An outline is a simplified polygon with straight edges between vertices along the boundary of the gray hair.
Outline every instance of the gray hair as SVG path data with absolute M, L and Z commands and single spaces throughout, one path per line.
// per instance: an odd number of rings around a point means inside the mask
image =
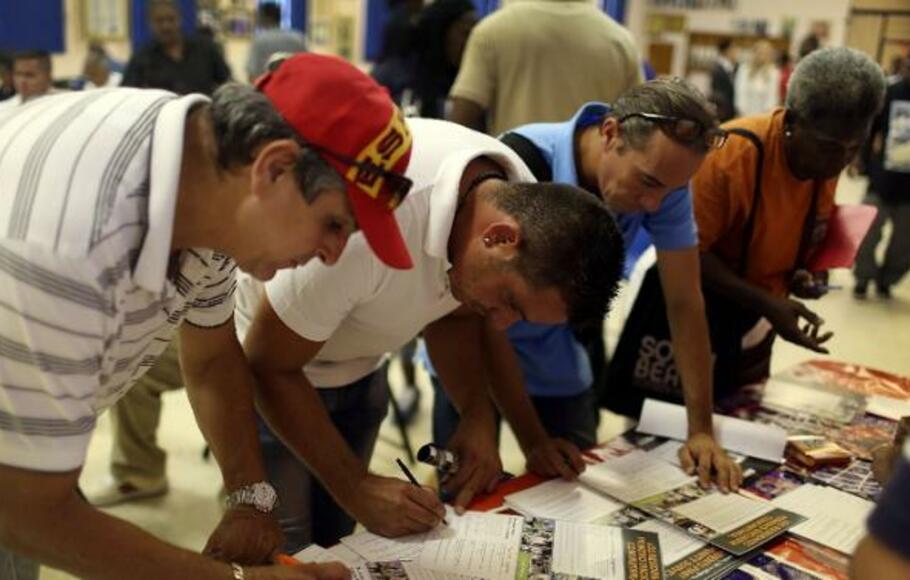
M 869 122 L 882 107 L 886 88 L 886 80 L 880 67 L 862 51 L 844 47 L 816 49 L 798 63 L 789 81 L 785 106 L 803 121 L 829 123 L 856 127 Z
M 716 128 L 718 124 L 715 108 L 698 89 L 688 82 L 678 77 L 663 77 L 643 83 L 623 92 L 618 98 L 612 108 L 612 115 L 618 118 L 637 113 L 650 113 L 693 120 L 699 123 L 706 129 Z M 624 139 L 633 149 L 640 150 L 644 147 L 654 132 L 660 129 L 660 125 L 634 116 L 623 123 L 622 132 Z M 703 154 L 709 149 L 703 139 L 687 142 L 678 140 L 672 134 L 666 133 L 669 138 Z
M 327 190 L 345 190 L 345 183 L 341 176 L 314 151 L 281 116 L 267 97 L 253 87 L 232 82 L 220 86 L 215 92 L 212 99 L 212 118 L 218 147 L 217 158 L 219 167 L 225 170 L 252 163 L 259 149 L 270 142 L 281 139 L 292 139 L 301 146 L 301 151 L 295 166 L 295 173 L 306 201 L 311 202 L 321 193 Z

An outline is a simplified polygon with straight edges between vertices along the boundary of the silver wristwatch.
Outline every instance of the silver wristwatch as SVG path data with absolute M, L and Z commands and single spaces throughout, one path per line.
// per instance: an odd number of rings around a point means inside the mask
M 264 481 L 260 481 L 237 489 L 228 494 L 226 501 L 227 508 L 231 508 L 243 505 L 248 505 L 263 513 L 271 513 L 277 505 L 278 501 L 278 497 L 276 491 L 272 485 Z

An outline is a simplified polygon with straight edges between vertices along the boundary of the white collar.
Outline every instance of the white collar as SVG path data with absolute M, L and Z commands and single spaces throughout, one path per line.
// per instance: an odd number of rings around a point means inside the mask
M 132 280 L 139 286 L 155 294 L 162 294 L 164 290 L 170 253 L 183 151 L 186 118 L 191 108 L 196 104 L 208 102 L 208 98 L 197 93 L 178 98 L 164 105 L 156 118 L 152 141 L 149 169 L 150 186 L 148 206 L 148 226 Z
M 424 251 L 430 256 L 444 260 L 447 268 L 451 267 L 448 257 L 448 246 L 458 202 L 461 179 L 468 164 L 479 157 L 488 157 L 500 165 L 505 171 L 510 181 L 535 181 L 528 168 L 501 150 L 493 149 L 473 148 L 467 150 L 459 151 L 447 158 L 440 166 L 430 196 L 430 213 L 424 247 Z

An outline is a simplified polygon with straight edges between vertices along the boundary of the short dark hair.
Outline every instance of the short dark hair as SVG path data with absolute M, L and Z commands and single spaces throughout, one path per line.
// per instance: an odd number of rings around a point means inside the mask
M 268 2 L 260 4 L 258 12 L 260 21 L 267 22 L 271 24 L 280 24 L 281 20 L 281 7 L 277 4 Z
M 602 323 L 616 294 L 623 269 L 625 254 L 622 236 L 612 215 L 602 201 L 577 187 L 559 183 L 506 183 L 488 194 L 491 201 L 497 208 L 514 218 L 521 229 L 521 241 L 514 265 L 516 271 L 534 288 L 557 287 L 566 305 L 570 323 L 579 327 Z
M 219 169 L 226 170 L 252 163 L 257 152 L 262 146 L 279 139 L 294 139 L 301 147 L 301 152 L 295 166 L 295 173 L 305 200 L 310 203 L 323 192 L 330 189 L 345 190 L 345 183 L 341 176 L 301 139 L 297 132 L 285 121 L 266 96 L 251 86 L 230 81 L 219 87 L 212 96 L 212 117 L 218 150 L 217 157 Z
M 718 51 L 722 54 L 726 52 L 732 45 L 733 47 L 733 42 L 732 38 L 728 37 L 722 37 L 719 41 L 717 45 Z
M 690 83 L 678 77 L 661 77 L 636 86 L 626 91 L 619 96 L 612 108 L 611 115 L 620 118 L 636 113 L 651 113 L 696 121 L 707 130 L 717 127 L 718 121 L 715 108 L 701 92 Z M 624 122 L 622 126 L 622 133 L 625 143 L 637 150 L 643 149 L 656 130 L 661 130 L 669 137 L 691 149 L 704 153 L 708 151 L 708 145 L 704 140 L 682 141 L 675 138 L 671 133 L 664 131 L 660 124 L 633 117 Z
M 48 51 L 40 49 L 32 49 L 28 50 L 24 50 L 16 52 L 13 57 L 13 63 L 20 60 L 38 60 L 43 68 L 49 72 L 51 69 L 51 59 L 50 54 Z

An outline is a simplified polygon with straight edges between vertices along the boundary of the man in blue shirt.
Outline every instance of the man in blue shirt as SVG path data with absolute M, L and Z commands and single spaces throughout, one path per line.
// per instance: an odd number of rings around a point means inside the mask
M 618 98 L 613 108 L 601 103 L 587 103 L 567 122 L 525 125 L 513 131 L 533 144 L 551 170 L 553 181 L 577 184 L 602 198 L 615 213 L 628 248 L 642 231 L 649 233 L 656 247 L 658 268 L 666 302 L 676 362 L 681 374 L 689 421 L 689 439 L 679 452 L 682 466 L 690 473 L 697 472 L 703 485 L 709 484 L 713 472 L 722 491 L 737 489 L 742 475 L 714 438 L 712 423 L 713 389 L 711 352 L 700 281 L 699 252 L 688 183 L 710 148 L 723 144 L 724 135 L 709 104 L 697 90 L 679 79 L 659 79 L 631 88 Z M 588 354 L 567 325 L 552 326 L 520 322 L 510 327 L 507 341 L 490 332 L 489 345 L 494 375 L 491 380 L 495 400 L 514 430 L 532 472 L 573 478 L 583 467 L 578 450 L 596 444 L 597 408 L 592 388 L 593 379 Z M 442 400 L 434 411 L 434 435 L 437 443 L 445 443 L 448 427 L 457 423 L 457 415 L 446 411 Z

